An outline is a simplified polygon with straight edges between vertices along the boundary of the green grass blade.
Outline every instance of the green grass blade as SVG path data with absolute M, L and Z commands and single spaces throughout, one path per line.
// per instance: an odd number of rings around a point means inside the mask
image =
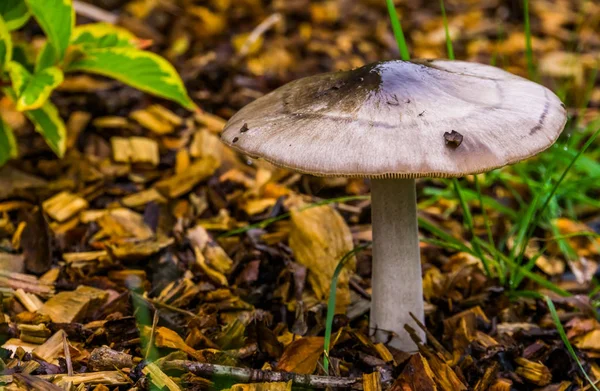
M 481 211 L 483 217 L 489 244 L 492 247 L 496 247 L 492 232 L 490 223 L 483 199 L 481 189 L 477 175 L 474 175 L 474 181 Z M 499 261 L 497 255 L 493 255 L 495 263 L 497 268 L 501 269 L 496 271 L 501 282 L 504 286 L 505 278 L 505 269 L 503 265 Z
M 472 246 L 476 254 L 482 261 L 485 272 L 488 277 L 492 276 L 489 264 L 487 258 L 483 254 L 477 240 L 473 240 L 477 237 L 474 227 L 473 219 L 470 210 L 469 206 L 466 201 L 463 195 L 461 190 L 461 186 L 457 178 L 453 178 L 452 182 L 457 196 L 459 200 L 461 207 L 463 211 L 464 218 L 464 222 L 471 234 L 472 239 Z
M 332 326 L 335 313 L 336 293 L 338 277 L 348 261 L 357 253 L 369 247 L 371 243 L 359 246 L 358 246 L 345 254 L 340 260 L 337 265 L 331 280 L 326 319 L 326 326 L 324 340 L 324 370 L 327 375 L 329 374 L 329 354 L 331 339 Z
M 451 243 L 453 248 L 457 249 L 464 252 L 473 253 L 473 250 L 471 249 L 460 240 L 449 234 L 440 228 L 428 221 L 420 217 L 418 220 L 419 227 L 427 231 L 436 236 L 444 242 Z
M 528 73 L 531 80 L 536 80 L 536 74 L 533 57 L 532 40 L 530 23 L 529 4 L 529 0 L 524 0 L 524 4 L 523 4 L 525 36 L 526 40 L 525 44 L 526 46 L 526 53 Z
M 393 31 L 400 53 L 401 59 L 406 61 L 410 60 L 410 56 L 404 34 L 401 25 L 399 17 L 394 4 L 394 0 L 386 0 L 388 10 Z
M 576 362 L 582 373 L 593 389 L 597 391 L 600 391 L 595 384 L 590 378 L 584 368 L 568 338 L 562 325 L 555 307 L 552 301 L 548 296 L 544 296 L 544 298 L 556 327 L 562 340 L 565 345 L 571 356 Z
M 520 272 L 523 276 L 536 283 L 540 286 L 549 290 L 561 296 L 566 297 L 572 296 L 569 292 L 564 290 L 541 276 L 536 274 L 513 261 L 511 257 L 507 256 L 497 249 L 489 246 L 489 244 L 477 238 L 479 240 L 482 247 L 492 254 L 498 256 L 501 262 L 505 263 L 512 272 Z
M 529 228 L 525 243 L 530 239 L 536 226 L 538 225 L 544 211 L 549 204 L 557 190 L 565 178 L 568 173 L 582 154 L 586 151 L 600 134 L 600 128 L 598 128 L 577 153 L 562 173 L 560 177 L 556 182 L 547 197 L 544 203 L 535 216 L 532 223 Z M 525 246 L 522 246 L 521 251 L 518 258 L 522 258 L 525 251 Z
M 445 31 L 445 35 L 447 51 L 448 58 L 453 61 L 455 58 L 453 49 L 453 45 L 450 37 L 447 17 L 444 4 L 444 0 L 440 0 L 440 6 L 442 14 L 444 27 Z

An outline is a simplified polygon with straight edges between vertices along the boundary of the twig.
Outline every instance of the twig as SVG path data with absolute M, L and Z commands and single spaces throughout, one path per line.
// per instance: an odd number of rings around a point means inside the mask
M 288 372 L 278 372 L 261 370 L 226 366 L 182 360 L 165 361 L 162 365 L 163 370 L 181 370 L 191 372 L 196 375 L 206 377 L 223 377 L 231 379 L 237 382 L 243 382 L 248 383 L 257 382 L 287 382 L 291 380 L 294 385 L 321 389 L 328 388 L 348 388 L 361 389 L 362 385 L 361 378 L 339 377 L 309 375 L 305 375 Z
M 354 277 L 350 279 L 349 283 L 352 288 L 359 294 L 363 297 L 368 300 L 371 300 L 371 296 L 359 283 Z
M 67 368 L 67 372 L 68 376 L 73 376 L 73 368 L 69 345 L 67 338 L 66 333 L 62 334 L 63 343 L 63 347 L 65 358 Z
M 118 23 L 118 16 L 110 12 L 104 10 L 92 4 L 86 3 L 82 1 L 74 0 L 73 2 L 73 6 L 77 14 L 84 16 L 92 20 L 114 24 Z
M 408 315 L 410 315 L 420 329 L 421 328 L 425 333 L 427 338 L 427 342 L 431 343 L 437 351 L 441 353 L 447 361 L 452 360 L 452 355 L 433 335 L 417 317 L 412 313 Z
M 248 53 L 253 44 L 269 29 L 274 25 L 279 22 L 282 18 L 281 14 L 278 13 L 274 13 L 267 18 L 257 26 L 253 30 L 248 36 L 240 49 L 239 53 L 240 57 L 245 57 Z
M 168 310 L 182 314 L 199 320 L 203 320 L 202 318 L 195 314 L 189 311 L 172 306 L 158 301 L 150 298 L 145 297 L 137 293 L 132 291 L 131 294 L 144 301 L 156 307 L 160 307 Z

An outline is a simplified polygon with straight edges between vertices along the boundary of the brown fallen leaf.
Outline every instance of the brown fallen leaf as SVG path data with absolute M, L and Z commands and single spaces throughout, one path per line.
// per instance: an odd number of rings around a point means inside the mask
M 577 348 L 584 350 L 589 350 L 597 352 L 600 352 L 600 329 L 595 329 L 575 339 L 574 344 Z
M 277 370 L 297 373 L 302 374 L 311 374 L 315 371 L 319 359 L 323 352 L 324 338 L 320 337 L 304 337 L 293 342 L 286 347 L 277 365 Z
M 389 391 L 438 391 L 436 384 L 433 379 L 434 375 L 426 359 L 421 354 L 417 353 L 410 358 L 403 371 L 393 384 Z
M 342 257 L 353 248 L 352 236 L 350 230 L 341 215 L 332 206 L 326 205 L 302 210 L 292 209 L 291 215 L 292 227 L 289 240 L 290 246 L 294 253 L 296 260 L 307 268 L 309 272 L 307 277 L 318 300 L 324 300 L 328 297 L 331 279 L 337 265 Z M 336 302 L 336 313 L 345 313 L 346 306 L 350 303 L 349 278 L 348 270 L 354 270 L 355 261 L 353 257 L 347 265 L 346 270 L 341 273 L 338 280 Z

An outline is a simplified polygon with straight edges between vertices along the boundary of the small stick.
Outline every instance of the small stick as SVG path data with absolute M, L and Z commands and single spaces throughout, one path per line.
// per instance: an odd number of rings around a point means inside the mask
M 68 341 L 67 338 L 66 333 L 62 333 L 63 344 L 63 348 L 66 362 L 68 376 L 73 376 L 73 368 Z
M 159 307 L 191 317 L 203 321 L 203 319 L 192 312 L 175 307 L 144 296 L 134 292 L 131 292 L 134 296 L 156 307 Z
M 355 278 L 351 278 L 349 282 L 350 286 L 359 294 L 368 300 L 371 300 L 371 296 L 359 283 Z
M 253 30 L 248 36 L 240 49 L 239 55 L 244 58 L 248 53 L 251 47 L 259 38 L 263 34 L 274 25 L 279 22 L 282 18 L 281 14 L 277 13 L 274 13 L 267 18 L 257 26 Z
M 326 388 L 353 388 L 358 389 L 362 388 L 362 379 L 351 377 L 340 377 L 309 375 L 305 375 L 288 372 L 278 372 L 218 365 L 212 364 L 195 362 L 186 360 L 174 360 L 164 362 L 161 367 L 165 370 L 181 370 L 191 372 L 196 375 L 206 377 L 225 377 L 233 380 L 237 382 L 254 383 L 265 382 L 287 382 L 291 380 L 294 385 L 299 386 L 323 389 Z
M 73 1 L 73 6 L 77 14 L 84 16 L 92 20 L 114 24 L 118 23 L 118 16 L 111 13 L 91 4 L 76 0 Z
M 447 361 L 452 360 L 452 354 L 447 350 L 445 348 L 433 335 L 425 326 L 422 322 L 421 322 L 415 317 L 413 313 L 408 313 L 413 319 L 418 326 L 425 332 L 427 338 L 427 342 L 431 343 L 437 351 L 441 353 Z

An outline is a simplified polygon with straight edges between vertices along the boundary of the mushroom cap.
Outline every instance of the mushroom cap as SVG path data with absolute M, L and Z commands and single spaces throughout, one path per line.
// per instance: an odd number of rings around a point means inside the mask
M 557 96 L 545 87 L 491 66 L 460 61 L 426 60 L 422 61 L 389 61 L 370 64 L 353 70 L 327 73 L 295 80 L 252 102 L 236 113 L 227 123 L 221 137 L 226 144 L 252 157 L 264 159 L 278 166 L 320 176 L 341 176 L 413 178 L 418 177 L 455 177 L 484 172 L 523 160 L 544 150 L 556 141 L 566 123 L 566 109 Z

